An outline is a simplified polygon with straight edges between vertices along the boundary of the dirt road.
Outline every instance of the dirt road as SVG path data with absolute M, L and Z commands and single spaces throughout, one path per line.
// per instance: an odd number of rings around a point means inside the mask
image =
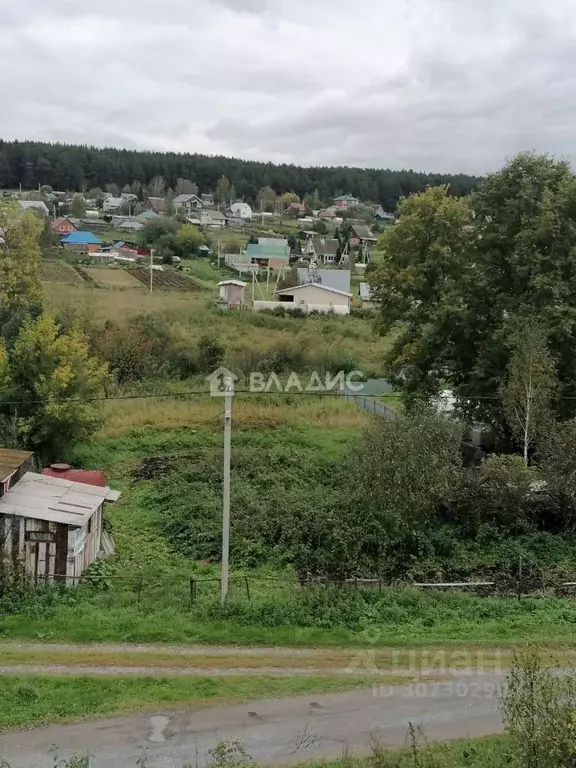
M 339 757 L 345 749 L 361 754 L 368 753 L 373 738 L 385 745 L 404 745 L 408 723 L 421 727 L 427 738 L 434 740 L 479 736 L 499 732 L 502 724 L 497 710 L 496 695 L 502 678 L 493 672 L 478 676 L 457 675 L 445 680 L 433 680 L 400 687 L 386 685 L 380 688 L 326 695 L 310 695 L 287 699 L 255 701 L 246 704 L 175 713 L 158 711 L 152 715 L 122 717 L 25 731 L 0 734 L 0 757 L 14 768 L 50 768 L 53 763 L 49 750 L 55 744 L 61 757 L 90 753 L 92 768 L 136 768 L 137 759 L 144 757 L 147 768 L 181 768 L 184 764 L 204 766 L 209 752 L 219 740 L 239 739 L 256 762 L 262 766 L 296 764 L 315 759 Z

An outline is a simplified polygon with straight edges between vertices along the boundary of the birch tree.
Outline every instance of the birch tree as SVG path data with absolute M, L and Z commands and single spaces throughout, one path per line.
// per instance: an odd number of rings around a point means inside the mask
M 524 462 L 528 465 L 530 448 L 542 436 L 552 420 L 551 403 L 552 397 L 558 386 L 555 362 L 548 348 L 547 335 L 541 323 L 530 321 L 515 335 L 514 348 L 508 367 L 506 383 L 503 390 L 503 405 L 508 424 L 515 438 L 522 442 Z

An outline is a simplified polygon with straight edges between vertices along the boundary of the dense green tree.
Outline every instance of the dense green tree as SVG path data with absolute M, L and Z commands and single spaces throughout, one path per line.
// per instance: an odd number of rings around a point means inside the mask
M 175 234 L 178 228 L 178 222 L 173 219 L 158 217 L 148 221 L 140 231 L 138 236 L 140 244 L 147 247 L 153 247 L 162 236 L 169 234 Z
M 18 205 L 12 201 L 0 200 L 0 230 L 3 234 L 0 240 L 0 319 L 6 320 L 11 313 L 25 308 L 32 302 L 39 299 L 41 295 L 41 286 L 39 277 L 40 255 L 39 239 L 44 227 L 44 220 L 30 211 L 22 211 Z
M 400 203 L 398 221 L 382 236 L 383 262 L 370 276 L 382 305 L 381 324 L 383 331 L 398 330 L 388 361 L 391 373 L 405 384 L 407 394 L 431 394 L 447 386 L 455 390 L 461 409 L 471 418 L 503 426 L 505 420 L 500 394 L 512 353 L 512 336 L 529 318 L 545 327 L 551 356 L 556 360 L 560 389 L 556 404 L 559 417 L 569 416 L 576 410 L 576 264 L 576 178 L 567 163 L 527 153 L 514 158 L 503 170 L 490 176 L 468 202 L 451 198 L 445 188 L 431 189 Z
M 196 227 L 192 225 L 182 225 L 179 229 L 176 235 L 181 257 L 197 254 L 200 247 L 206 243 L 206 239 L 202 232 Z
M 229 179 L 225 176 L 221 176 L 216 186 L 215 195 L 215 202 L 219 204 L 226 204 L 230 202 L 230 196 L 231 184 Z
M 266 186 L 260 189 L 256 197 L 256 203 L 259 210 L 268 211 L 273 211 L 277 196 L 276 191 L 269 186 Z
M 327 235 L 329 231 L 328 226 L 324 220 L 318 220 L 312 225 L 312 229 L 316 232 L 321 235 Z
M 86 217 L 86 210 L 87 210 L 85 201 L 83 197 L 76 195 L 72 200 L 69 207 L 70 215 L 76 218 L 80 219 Z
M 10 166 L 6 152 L 0 151 L 0 187 L 9 187 L 13 181 L 13 177 L 12 170 Z
M 310 511 L 310 524 L 295 525 L 295 538 L 302 535 L 302 541 L 291 545 L 297 553 L 296 563 L 299 571 L 324 572 L 343 577 L 365 572 L 386 575 L 407 569 L 410 560 L 418 550 L 420 537 L 424 541 L 426 528 L 437 523 L 441 511 L 457 498 L 462 478 L 462 462 L 460 452 L 461 430 L 455 422 L 438 416 L 429 410 L 421 409 L 416 414 L 399 414 L 395 420 L 376 419 L 353 448 L 346 465 L 341 469 L 334 483 L 335 498 L 329 498 L 328 504 Z M 323 542 L 319 537 L 322 528 Z
M 189 179 L 182 178 L 178 178 L 175 187 L 175 195 L 188 194 L 198 194 L 198 186 L 194 182 Z
M 45 459 L 61 458 L 71 445 L 92 435 L 101 423 L 101 411 L 92 399 L 100 395 L 108 372 L 107 366 L 90 356 L 87 343 L 81 331 L 75 327 L 66 334 L 62 333 L 52 315 L 44 314 L 36 319 L 30 318 L 25 321 L 11 353 L 2 345 L 0 349 L 0 387 L 7 396 L 20 403 L 16 422 L 19 436 L 23 444 L 39 453 Z
M 447 187 L 435 187 L 401 201 L 397 223 L 382 238 L 379 249 L 383 251 L 382 263 L 371 274 L 371 284 L 381 303 L 381 328 L 385 334 L 398 329 L 387 360 L 391 374 L 403 382 L 406 393 L 431 394 L 438 392 L 450 375 L 450 361 L 443 360 L 452 350 L 447 345 L 447 339 L 459 333 L 465 308 L 461 299 L 462 281 L 467 264 L 465 252 L 466 237 L 466 225 L 470 220 L 470 211 L 467 202 L 450 196 Z

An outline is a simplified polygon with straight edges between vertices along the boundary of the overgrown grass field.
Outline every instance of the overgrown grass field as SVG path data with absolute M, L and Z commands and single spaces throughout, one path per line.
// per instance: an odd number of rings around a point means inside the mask
M 44 283 L 44 299 L 47 309 L 77 319 L 91 333 L 101 333 L 100 327 L 106 320 L 133 325 L 135 318 L 144 316 L 165 329 L 180 347 L 193 347 L 203 335 L 213 338 L 225 349 L 224 364 L 238 371 L 258 370 L 264 360 L 272 357 L 286 370 L 317 369 L 328 367 L 334 370 L 362 370 L 367 377 L 378 377 L 382 375 L 383 358 L 389 346 L 389 339 L 376 336 L 371 318 L 326 316 L 309 318 L 271 315 L 249 312 L 224 312 L 216 310 L 215 301 L 217 280 L 224 276 L 207 263 L 190 270 L 190 275 L 201 280 L 210 290 L 187 294 L 159 291 L 150 293 L 139 288 L 127 287 L 121 291 L 80 284 Z
M 345 587 L 301 588 L 280 550 L 241 549 L 244 566 L 234 570 L 228 606 L 221 608 L 218 598 L 219 518 L 221 487 L 213 468 L 221 465 L 222 427 L 218 416 L 222 405 L 209 401 L 179 404 L 166 421 L 182 420 L 178 427 L 167 428 L 162 404 L 156 403 L 158 416 L 148 411 L 149 425 L 135 430 L 129 420 L 142 418 L 135 405 L 124 414 L 113 404 L 107 426 L 93 443 L 78 449 L 74 458 L 80 466 L 105 468 L 109 483 L 123 492 L 122 502 L 108 510 L 118 551 L 93 585 L 35 595 L 0 618 L 0 631 L 4 638 L 87 641 L 226 642 L 244 644 L 329 645 L 395 647 L 475 645 L 508 646 L 525 642 L 571 646 L 576 624 L 576 601 L 568 597 L 494 598 L 456 593 L 429 593 L 406 587 L 385 588 L 383 592 Z M 232 506 L 234 557 L 244 529 L 257 522 L 248 511 L 257 503 L 272 521 L 289 509 L 295 493 L 304 486 L 312 502 L 317 482 L 328 482 L 331 464 L 351 449 L 365 418 L 352 405 L 333 399 L 283 404 L 234 402 Z M 190 577 L 201 580 L 197 586 L 197 602 L 190 604 Z M 215 554 L 201 562 L 195 551 L 208 547 Z M 250 601 L 246 593 L 244 576 L 249 575 Z

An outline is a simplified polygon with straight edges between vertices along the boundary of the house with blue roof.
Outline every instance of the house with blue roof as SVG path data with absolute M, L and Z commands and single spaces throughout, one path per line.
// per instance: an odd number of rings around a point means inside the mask
M 91 232 L 87 231 L 75 231 L 61 238 L 61 244 L 67 248 L 81 248 L 90 252 L 99 251 L 104 242 Z

